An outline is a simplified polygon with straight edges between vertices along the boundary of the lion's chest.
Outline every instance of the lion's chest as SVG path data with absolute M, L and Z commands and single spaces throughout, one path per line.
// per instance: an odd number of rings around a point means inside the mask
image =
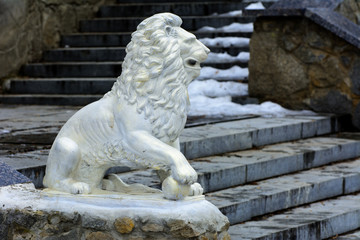
M 156 120 L 152 122 L 152 129 L 153 135 L 159 139 L 164 142 L 173 142 L 178 138 L 182 131 L 185 125 L 186 119 L 186 113 L 181 111 L 160 111 L 159 110 L 158 115 Z

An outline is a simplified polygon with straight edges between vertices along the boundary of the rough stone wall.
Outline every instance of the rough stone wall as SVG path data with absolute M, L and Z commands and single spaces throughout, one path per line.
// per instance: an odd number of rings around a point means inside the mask
M 256 97 L 263 101 L 269 100 L 279 103 L 288 108 L 295 109 L 309 109 L 319 112 L 326 112 L 343 114 L 348 113 L 353 114 L 353 123 L 360 128 L 360 52 L 357 48 L 307 19 L 299 17 L 285 18 L 258 18 L 254 26 L 254 31 L 250 43 L 249 82 L 249 93 L 252 97 Z
M 346 17 L 350 20 L 356 24 L 360 25 L 360 1 L 358 0 L 342 0 L 344 1 L 340 4 L 339 5 L 335 11 L 341 14 Z
M 114 2 L 111 0 L 0 0 L 0 79 L 6 77 L 16 74 L 20 67 L 25 63 L 40 59 L 43 50 L 58 46 L 61 34 L 67 34 L 76 31 L 79 20 L 93 17 L 99 6 L 105 3 L 109 3 Z
M 58 212 L 50 212 L 25 210 L 11 209 L 0 210 L 0 239 L 15 240 L 38 240 L 42 239 L 47 240 L 53 240 L 57 239 L 68 240 L 113 240 L 117 239 L 132 240 L 148 240 L 152 239 L 163 240 L 169 239 L 176 240 L 192 239 L 207 240 L 230 240 L 229 234 L 227 233 L 228 225 L 224 226 L 223 232 L 209 232 L 201 234 L 198 233 L 196 227 L 191 225 L 184 221 L 176 220 L 163 223 L 153 222 L 150 220 L 144 221 L 127 217 L 119 218 L 112 222 L 99 218 L 85 218 L 76 212 L 72 214 L 65 214 Z

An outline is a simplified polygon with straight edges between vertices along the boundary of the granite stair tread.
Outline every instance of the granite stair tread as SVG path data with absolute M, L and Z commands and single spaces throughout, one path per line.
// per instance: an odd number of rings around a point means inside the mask
M 97 18 L 90 20 L 84 20 L 80 21 L 80 32 L 115 32 L 134 31 L 140 22 L 146 18 L 144 17 L 134 17 L 122 18 Z M 229 25 L 235 22 L 240 23 L 252 23 L 255 18 L 251 17 L 218 17 L 210 16 L 212 17 L 204 16 L 186 16 L 182 18 L 183 22 L 181 26 L 185 29 L 189 31 L 195 31 L 205 26 L 211 26 L 216 28 L 224 26 Z
M 338 235 L 344 233 L 360 228 L 360 193 L 352 195 L 342 196 L 337 198 L 318 202 L 289 210 L 284 212 L 273 215 L 262 217 L 265 219 L 250 221 L 235 225 L 230 226 L 229 233 L 233 239 L 242 240 L 256 239 L 259 240 L 282 239 L 305 239 L 309 240 L 326 239 L 331 237 L 335 237 L 331 239 L 342 239 L 337 237 Z
M 180 16 L 210 15 L 214 13 L 224 13 L 236 10 L 245 8 L 249 3 L 235 2 L 229 2 L 226 4 L 220 1 L 216 2 L 205 2 L 191 2 L 183 3 L 179 2 L 153 3 L 136 3 L 120 4 L 108 5 L 100 7 L 98 14 L 98 17 L 132 17 L 136 14 L 135 16 L 142 17 L 148 17 L 152 15 L 157 12 L 170 12 Z
M 227 153 L 219 156 L 212 156 L 195 159 L 190 162 L 199 175 L 198 181 L 203 187 L 205 192 L 211 192 L 252 182 L 304 170 L 353 158 L 360 156 L 360 141 L 329 137 L 319 137 L 296 141 L 265 146 L 264 148 Z M 130 183 L 134 183 L 139 182 L 143 184 L 152 183 L 152 185 L 159 185 L 159 180 L 155 172 L 144 170 L 142 171 L 136 171 L 120 174 L 121 178 Z
M 247 185 L 231 188 L 207 194 L 207 199 L 215 205 L 228 217 L 231 224 L 247 221 L 254 217 L 261 216 L 278 211 L 322 200 L 346 194 L 357 192 L 360 190 L 360 185 L 356 183 L 360 180 L 360 159 L 356 159 L 348 162 L 344 162 L 299 172 L 252 183 Z
M 83 106 L 93 102 L 100 99 L 104 94 L 81 94 L 83 95 L 75 94 L 4 94 L 0 96 L 0 104 L 20 104 L 43 105 L 76 106 Z
M 75 33 L 67 35 L 62 36 L 60 45 L 63 47 L 67 46 L 72 47 L 101 47 L 126 46 L 130 42 L 131 38 L 130 32 L 126 33 L 112 32 L 95 32 L 91 33 L 90 31 L 85 33 Z M 250 38 L 252 33 L 246 32 L 228 32 L 230 33 L 222 32 L 193 32 L 199 38 L 204 38 L 227 37 L 239 37 Z
M 291 117 L 279 119 L 252 118 L 185 128 L 180 138 L 181 145 L 181 150 L 188 159 L 192 159 L 248 149 L 261 146 L 292 140 L 298 140 L 304 137 L 312 137 L 332 133 L 336 130 L 336 121 L 331 117 L 321 117 L 304 117 L 301 119 Z M 208 159 L 200 159 L 193 162 L 194 167 L 206 173 L 200 175 L 199 181 L 202 183 L 207 191 L 223 188 L 221 185 L 211 186 L 214 183 L 205 179 L 211 175 L 210 181 L 214 181 L 227 172 L 245 171 L 247 165 L 248 171 L 259 166 L 270 169 L 276 161 L 270 158 L 267 162 L 260 157 L 260 162 L 250 156 L 245 158 L 245 155 L 250 153 L 245 152 L 243 157 L 253 164 L 241 162 L 241 160 L 237 161 L 242 153 L 237 153 L 233 156 L 227 157 L 212 157 L 215 165 L 225 163 L 226 166 L 220 167 L 219 171 L 208 174 L 206 169 Z M 326 138 L 323 144 L 318 143 L 323 147 L 327 144 L 329 149 L 310 154 L 305 147 L 316 143 L 303 144 L 304 150 L 293 157 L 284 155 L 279 161 L 285 165 L 277 174 L 284 172 L 302 170 L 304 165 L 299 162 L 307 160 L 307 166 L 311 166 L 310 159 L 317 164 L 323 164 L 326 162 L 321 154 L 333 154 L 333 157 L 328 159 L 330 161 L 335 161 L 341 156 L 356 157 L 357 146 L 353 153 L 350 148 L 358 145 L 356 141 L 350 140 L 337 140 L 337 144 L 342 145 L 342 150 L 339 150 L 340 147 L 332 143 L 326 143 Z M 43 144 L 51 144 L 60 128 L 61 124 L 58 126 L 48 126 L 44 125 L 44 129 L 31 130 L 31 140 L 27 140 L 29 133 L 25 130 L 15 132 L 1 135 L 0 143 L 15 143 L 39 141 Z M 40 160 L 45 164 L 45 155 L 38 155 L 37 152 L 22 154 L 23 153 L 8 157 L 1 157 L 8 164 L 19 170 L 17 163 L 17 158 L 21 162 L 24 157 L 29 159 L 29 166 L 25 168 L 31 170 L 34 157 L 35 169 Z M 232 179 L 227 179 L 225 184 L 243 184 L 245 180 L 244 174 L 238 178 Z M 142 177 L 153 176 L 147 170 L 144 174 L 141 170 L 138 174 L 142 174 Z M 289 166 L 291 162 L 297 160 L 298 164 L 294 167 Z M 277 154 L 272 154 L 265 151 L 263 155 L 275 156 Z M 253 179 L 249 178 L 246 181 L 253 181 L 257 179 L 253 177 Z M 44 171 L 44 165 L 41 169 L 36 169 L 36 171 Z M 275 164 L 273 172 L 278 168 Z M 20 166 L 26 167 L 22 162 Z M 276 133 L 281 131 L 281 135 Z M 233 170 L 230 168 L 237 167 Z
M 60 48 L 44 52 L 43 57 L 44 63 L 61 62 L 101 62 L 99 61 L 107 62 L 111 62 L 116 61 L 120 62 L 124 60 L 125 54 L 125 47 L 95 47 L 89 48 L 85 47 L 83 48 L 77 47 L 73 48 L 68 47 L 66 48 Z M 230 47 L 226 48 L 222 47 L 209 47 L 213 53 L 226 52 L 230 55 L 235 56 L 242 52 L 248 51 L 248 47 Z M 231 65 L 236 64 L 241 65 L 248 61 L 232 60 L 234 61 L 229 61 L 230 65 L 225 67 L 233 66 Z M 212 62 L 207 62 L 203 65 L 208 65 Z
M 4 87 L 4 91 L 9 94 L 72 94 L 104 94 L 111 89 L 113 85 L 117 78 L 109 78 L 103 77 L 105 78 L 29 78 L 23 79 L 19 78 L 9 79 L 5 82 Z

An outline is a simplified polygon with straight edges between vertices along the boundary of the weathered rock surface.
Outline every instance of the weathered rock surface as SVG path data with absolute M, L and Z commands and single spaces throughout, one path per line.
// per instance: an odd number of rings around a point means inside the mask
M 360 50 L 334 34 L 309 20 L 302 17 L 289 17 L 285 19 L 281 17 L 274 17 L 268 18 L 262 17 L 255 22 L 254 31 L 250 44 L 250 50 L 251 58 L 249 64 L 249 95 L 258 98 L 262 101 L 271 100 L 291 109 L 309 109 L 319 112 L 328 112 L 340 114 L 352 114 L 354 125 L 360 128 L 359 110 L 360 96 Z
M 90 240 L 99 239 L 172 239 L 176 240 L 183 239 L 230 239 L 228 234 L 229 220 L 213 205 L 200 196 L 186 199 L 182 201 L 170 201 L 162 198 L 162 194 L 145 196 L 135 195 L 109 195 L 105 198 L 100 195 L 95 195 L 91 197 L 84 195 L 59 194 L 43 192 L 34 188 L 33 184 L 19 184 L 0 188 L 0 239 L 8 239 L 11 235 L 11 239 L 86 239 Z

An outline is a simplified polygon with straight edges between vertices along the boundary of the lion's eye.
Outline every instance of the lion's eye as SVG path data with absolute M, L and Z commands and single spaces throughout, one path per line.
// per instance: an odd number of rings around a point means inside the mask
M 196 61 L 192 59 L 191 59 L 187 61 L 188 65 L 193 66 L 197 65 L 196 64 Z

